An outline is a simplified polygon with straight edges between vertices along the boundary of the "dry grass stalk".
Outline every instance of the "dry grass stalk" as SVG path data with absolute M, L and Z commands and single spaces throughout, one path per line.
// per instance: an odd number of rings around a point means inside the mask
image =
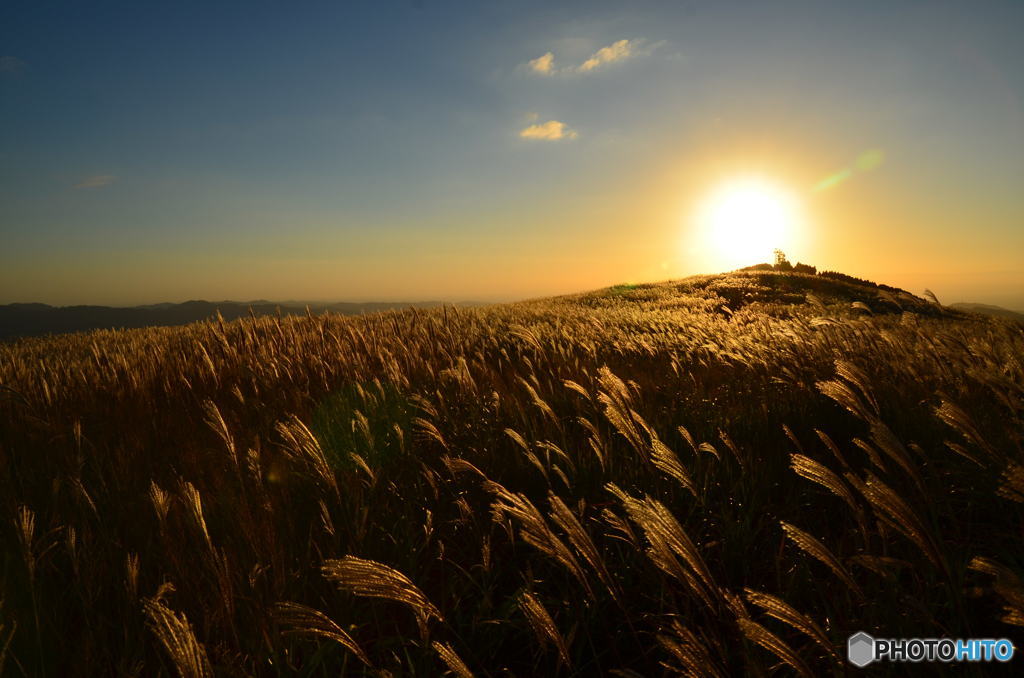
M 680 435 L 689 445 L 692 451 L 696 454 L 698 451 L 698 446 L 693 436 L 686 428 L 682 426 L 678 426 L 677 430 Z
M 781 599 L 773 595 L 746 588 L 744 590 L 747 600 L 751 603 L 761 608 L 769 615 L 793 627 L 813 640 L 825 650 L 836 663 L 841 661 L 839 655 L 820 626 L 809 616 L 800 612 Z
M 872 421 L 876 415 L 863 401 L 853 388 L 846 382 L 838 380 L 819 381 L 815 384 L 821 393 L 831 398 L 843 407 L 862 420 L 868 422 Z
M 521 377 L 518 377 L 518 381 L 526 388 L 533 405 L 538 408 L 543 415 L 555 428 L 560 429 L 561 424 L 556 414 L 550 406 L 537 392 L 533 385 Z
M 936 544 L 921 520 L 908 504 L 899 497 L 894 490 L 873 475 L 869 474 L 862 491 L 871 504 L 888 519 L 888 523 L 918 546 L 934 565 L 946 571 L 946 567 Z
M 791 467 L 798 475 L 818 484 L 827 489 L 840 498 L 856 513 L 860 514 L 860 508 L 857 504 L 853 494 L 847 485 L 838 475 L 822 464 L 801 454 L 791 454 Z
M 868 569 L 882 577 L 889 580 L 894 580 L 894 571 L 903 568 L 912 567 L 911 563 L 906 561 L 890 557 L 865 554 L 860 554 L 849 558 L 849 562 L 857 564 Z
M 523 438 L 521 434 L 510 428 L 505 428 L 504 433 L 518 446 L 524 451 L 528 453 L 530 452 L 530 444 Z
M 968 451 L 965 446 L 955 442 L 947 440 L 945 443 L 946 447 L 955 453 L 970 461 L 980 468 L 986 468 L 986 464 L 984 463 Z
M 70 482 L 74 489 L 76 496 L 85 506 L 94 517 L 99 521 L 99 512 L 90 494 L 85 487 L 80 477 L 73 477 Z
M 788 425 L 784 424 L 783 423 L 782 428 L 784 432 L 787 437 L 801 454 L 805 453 L 803 447 L 798 439 Z
M 741 595 L 727 589 L 722 589 L 721 595 L 727 610 L 732 613 L 735 618 L 740 618 L 753 619 Z
M 998 458 L 998 456 L 980 433 L 970 416 L 962 408 L 944 398 L 939 406 L 935 411 L 936 415 L 945 423 L 956 430 L 970 442 L 990 456 Z
M 170 508 L 170 493 L 163 490 L 153 481 L 151 481 L 149 494 L 160 525 L 162 530 Z
M 212 552 L 213 548 L 212 541 L 208 531 L 206 522 L 204 517 L 201 497 L 199 492 L 191 482 L 185 481 L 182 486 L 182 495 L 186 506 L 196 525 L 199 529 L 202 535 L 207 548 Z
M 911 458 L 907 450 L 889 427 L 880 420 L 876 420 L 871 424 L 872 438 L 878 447 L 900 466 L 921 492 L 924 493 L 923 479 L 917 465 Z
M 24 563 L 29 574 L 30 583 L 34 581 L 37 561 L 34 536 L 35 532 L 35 513 L 25 505 L 18 507 L 17 516 L 14 522 L 18 539 L 21 545 Z
M 624 382 L 616 376 L 606 367 L 602 367 L 599 371 L 598 381 L 601 389 L 598 393 L 598 401 L 604 408 L 605 416 L 618 432 L 626 439 L 637 454 L 643 456 L 646 447 L 634 420 L 635 413 L 631 407 L 632 398 Z
M 614 531 L 609 536 L 612 538 L 621 540 L 629 544 L 639 551 L 642 549 L 639 539 L 627 520 L 623 518 L 606 508 L 601 511 L 601 519 Z
M 546 453 L 552 453 L 562 460 L 574 474 L 576 470 L 576 466 L 571 457 L 554 442 L 547 440 L 536 442 L 536 447 Z
M 315 436 L 303 422 L 293 415 L 286 420 L 278 423 L 275 429 L 285 442 L 285 451 L 294 459 L 311 469 L 318 482 L 338 496 L 339 492 L 336 479 L 333 471 L 319 442 Z
M 864 401 L 870 408 L 872 414 L 877 418 L 880 414 L 880 409 L 879 404 L 875 398 L 870 387 L 871 380 L 863 371 L 851 362 L 842 360 L 835 360 L 835 366 L 837 374 L 856 388 L 864 399 Z
M 621 501 L 631 519 L 642 528 L 651 548 L 648 554 L 660 569 L 688 583 L 695 594 L 699 596 L 709 608 L 715 609 L 717 601 L 721 600 L 721 593 L 699 551 L 677 520 L 662 503 L 649 497 L 638 501 L 612 484 L 606 488 Z M 688 572 L 678 567 L 675 556 L 681 557 L 689 568 Z
M 696 497 L 697 491 L 689 474 L 675 453 L 663 443 L 652 433 L 650 443 L 651 450 L 650 457 L 655 467 L 674 479 L 684 488 Z
M 849 466 L 838 446 L 825 432 L 815 429 L 816 434 L 822 442 L 836 458 L 844 468 L 849 468 Z
M 453 458 L 449 456 L 442 456 L 441 461 L 453 476 L 463 473 L 471 473 L 477 476 L 482 480 L 487 480 L 486 475 L 477 467 L 468 461 L 462 458 Z
M 350 460 L 354 463 L 356 467 L 366 475 L 368 481 L 371 486 L 376 483 L 376 475 L 365 459 L 360 455 L 354 452 L 350 452 L 348 456 Z
M 680 666 L 665 666 L 676 671 L 690 678 L 723 678 L 726 674 L 719 666 L 712 656 L 706 644 L 700 640 L 694 632 L 688 628 L 683 627 L 679 620 L 673 620 L 669 628 L 656 635 L 658 643 L 670 653 Z
M 942 305 L 935 294 L 929 289 L 925 289 L 924 292 L 925 296 L 934 303 L 937 307 L 942 308 Z
M 749 465 L 747 457 L 741 451 L 731 438 L 725 431 L 719 430 L 719 438 L 726 447 L 730 451 L 740 467 L 741 471 L 746 472 Z
M 413 418 L 413 424 L 416 429 L 423 437 L 434 440 L 446 450 L 450 448 L 444 437 L 438 428 L 433 422 L 421 417 Z
M 520 325 L 514 325 L 509 328 L 509 334 L 517 337 L 521 339 L 539 354 L 543 354 L 544 349 L 537 335 L 530 328 Z
M 865 453 L 871 464 L 884 473 L 888 473 L 888 468 L 881 456 L 872 444 L 860 438 L 853 438 L 851 442 Z
M 811 678 L 815 675 L 801 658 L 783 641 L 758 623 L 746 618 L 739 618 L 737 622 L 744 636 L 771 652 L 800 675 L 807 678 Z
M 721 455 L 711 442 L 702 442 L 697 446 L 697 451 L 709 454 L 715 457 L 717 461 L 721 461 Z
M 273 609 L 274 619 L 283 626 L 287 627 L 282 633 L 286 635 L 309 636 L 320 637 L 335 641 L 351 652 L 361 661 L 368 666 L 372 666 L 371 661 L 355 640 L 326 614 L 313 608 L 293 602 L 282 602 L 276 604 Z
M 549 492 L 549 500 L 552 510 L 550 515 L 553 522 L 561 528 L 567 535 L 571 544 L 596 573 L 601 582 L 605 585 L 613 599 L 619 600 L 619 594 L 616 586 L 594 542 L 573 513 L 558 496 Z
M 587 400 L 591 402 L 591 394 L 582 386 L 574 381 L 566 379 L 567 380 L 563 380 L 563 385 L 568 389 L 577 393 Z
M 344 590 L 358 596 L 380 598 L 403 603 L 410 607 L 415 615 L 423 638 L 427 636 L 427 623 L 431 617 L 444 621 L 441 613 L 418 587 L 402 573 L 384 564 L 352 556 L 347 556 L 341 559 L 332 559 L 325 561 L 321 569 L 324 576 Z
M 849 589 L 859 597 L 863 598 L 863 593 L 850 573 L 834 554 L 817 539 L 806 532 L 784 521 L 779 522 L 788 538 L 802 550 L 824 564 L 831 570 L 846 584 Z
M 449 644 L 441 643 L 435 640 L 431 645 L 443 662 L 457 678 L 473 678 L 473 674 L 462 660 Z
M 546 609 L 532 593 L 524 589 L 516 597 L 517 605 L 527 619 L 535 635 L 542 646 L 550 642 L 556 647 L 561 662 L 566 666 L 571 666 L 567 645 L 564 638 L 556 626 L 552 618 Z
M 355 410 L 353 414 L 354 418 L 352 424 L 354 431 L 358 431 L 368 447 L 372 449 L 374 446 L 374 437 L 371 430 L 369 420 L 360 410 Z
M 805 298 L 817 311 L 822 312 L 827 312 L 827 308 L 823 302 L 818 296 L 808 292 L 805 294 Z
M 138 586 L 140 567 L 139 555 L 136 553 L 127 553 L 125 566 L 126 570 L 125 585 L 129 598 L 134 599 L 138 599 Z
M 164 585 L 155 597 L 143 600 L 143 610 L 147 620 L 147 625 L 156 637 L 170 658 L 180 678 L 212 678 L 214 674 L 204 647 L 196 638 L 192 627 L 184 613 L 176 614 L 163 602 L 163 594 L 174 590 L 172 586 Z
M 550 528 L 540 512 L 522 493 L 512 493 L 497 483 L 487 482 L 483 486 L 497 498 L 492 504 L 492 515 L 497 523 L 507 515 L 516 519 L 520 527 L 520 537 L 526 542 L 546 554 L 565 567 L 581 584 L 589 597 L 593 599 L 593 592 L 582 568 L 576 558 L 565 544 Z
M 1004 607 L 1004 614 L 1001 620 L 1005 623 L 1024 627 L 1024 585 L 1017 573 L 993 559 L 979 556 L 973 558 L 968 565 L 969 569 L 989 575 L 994 578 L 993 590 L 1003 599 Z
M 1003 472 L 1000 484 L 996 492 L 998 496 L 1019 503 L 1024 503 L 1024 465 L 1015 463 L 1011 463 Z
M 221 440 L 229 454 L 233 466 L 238 468 L 238 461 L 236 448 L 234 439 L 221 412 L 215 403 L 208 399 L 203 402 L 203 408 L 207 425 L 214 431 Z

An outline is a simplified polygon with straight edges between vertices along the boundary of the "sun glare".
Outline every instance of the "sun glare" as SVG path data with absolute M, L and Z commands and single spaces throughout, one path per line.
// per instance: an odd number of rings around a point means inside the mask
M 796 199 L 780 186 L 761 178 L 745 178 L 732 181 L 717 188 L 699 208 L 697 215 L 698 254 L 709 267 L 716 270 L 731 269 L 753 264 L 772 261 L 773 249 L 789 250 L 794 246 L 800 225 L 799 207 Z

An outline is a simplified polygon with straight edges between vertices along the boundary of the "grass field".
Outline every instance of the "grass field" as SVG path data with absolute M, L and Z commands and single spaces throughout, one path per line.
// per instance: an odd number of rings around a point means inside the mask
M 169 328 L 97 332 L 0 344 L 0 673 L 15 676 L 125 675 L 482 676 L 843 675 L 848 635 L 1021 638 L 1024 614 L 1024 330 L 1018 323 L 955 312 L 902 292 L 821 276 L 764 271 L 694 278 L 493 307 L 396 311 L 364 316 L 267 317 Z

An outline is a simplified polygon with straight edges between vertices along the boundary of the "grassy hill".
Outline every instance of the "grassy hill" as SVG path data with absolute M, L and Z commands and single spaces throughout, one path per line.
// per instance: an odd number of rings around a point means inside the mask
M 421 308 L 440 306 L 441 302 L 374 302 L 362 303 L 272 302 L 261 300 L 248 302 L 217 301 L 192 301 L 128 307 L 88 306 L 72 306 L 56 307 L 37 303 L 0 305 L 0 341 L 24 337 L 87 331 L 99 329 L 117 329 L 183 325 L 204 320 L 216 314 L 227 320 L 253 316 L 278 315 L 303 315 L 308 312 L 319 313 L 361 314 L 411 306 Z
M 1024 313 L 1010 310 L 997 306 L 985 304 L 960 302 L 950 305 L 955 309 L 959 310 L 1011 319 L 1020 322 L 1024 322 Z
M 899 290 L 843 277 L 750 271 L 473 309 L 412 309 L 361 316 L 266 317 L 35 339 L 0 345 L 0 591 L 0 671 L 8 675 L 345 675 L 569 676 L 746 675 L 843 673 L 846 637 L 860 629 L 884 637 L 1018 637 L 1024 620 L 1024 511 L 1024 334 L 1018 324 L 946 309 Z

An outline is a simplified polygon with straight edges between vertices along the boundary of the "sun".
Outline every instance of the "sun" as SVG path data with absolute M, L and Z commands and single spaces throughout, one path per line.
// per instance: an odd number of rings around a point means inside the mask
M 745 177 L 730 181 L 716 188 L 700 206 L 697 215 L 698 254 L 707 266 L 719 270 L 772 261 L 774 249 L 790 250 L 795 247 L 802 220 L 797 199 L 780 185 L 762 177 Z

